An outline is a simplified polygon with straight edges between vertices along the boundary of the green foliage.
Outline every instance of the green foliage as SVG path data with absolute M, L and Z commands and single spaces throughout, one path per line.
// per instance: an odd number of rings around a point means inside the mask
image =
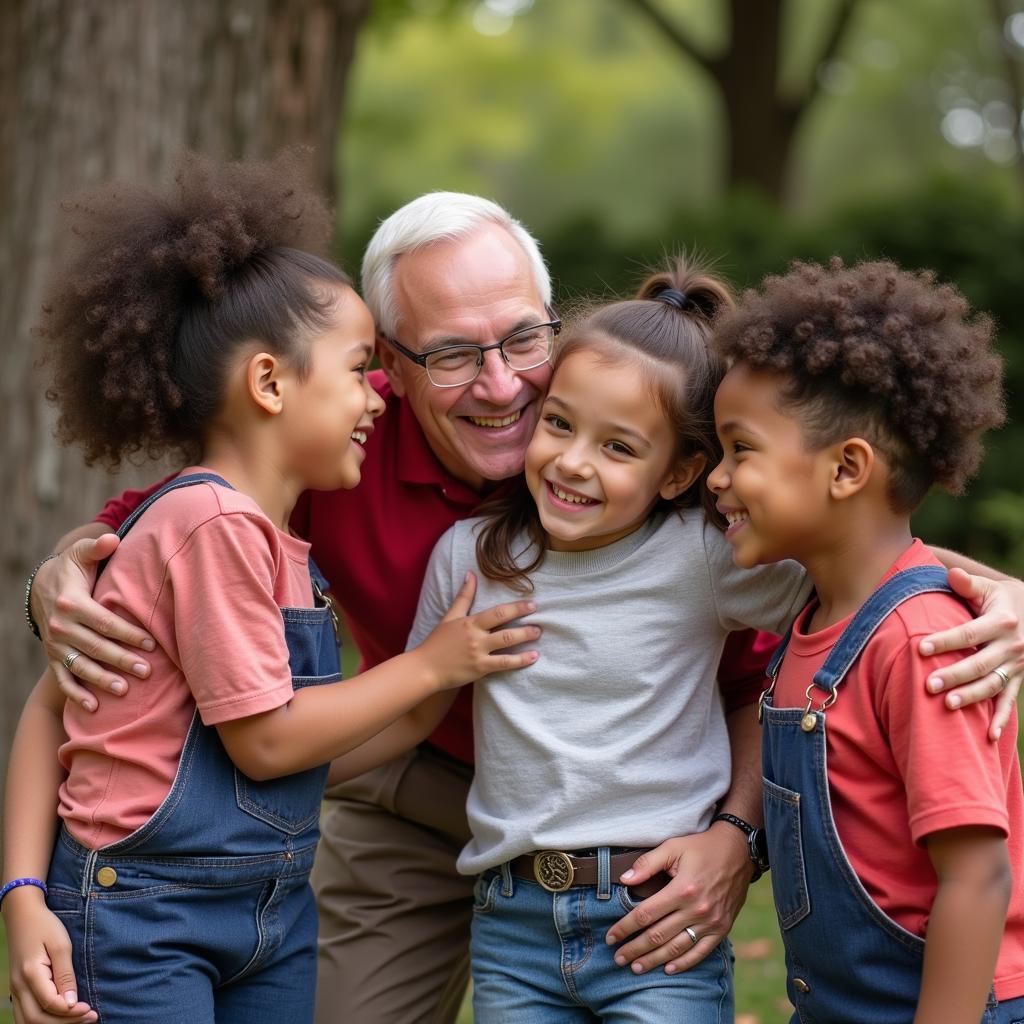
M 958 285 L 976 309 L 991 312 L 998 326 L 1000 351 L 1005 355 L 1009 424 L 988 440 L 986 465 L 966 496 L 957 500 L 938 494 L 928 500 L 915 521 L 916 532 L 932 543 L 959 549 L 1014 573 L 1024 575 L 1024 508 L 1016 462 L 1024 448 L 1024 306 L 1021 284 L 1024 280 L 1024 214 L 997 189 L 984 189 L 960 179 L 938 178 L 906 198 L 871 198 L 811 220 L 796 221 L 754 196 L 736 195 L 730 202 L 701 211 L 688 208 L 667 212 L 658 234 L 624 241 L 611 237 L 596 216 L 576 217 L 546 232 L 542 239 L 563 300 L 596 291 L 627 295 L 649 268 L 681 248 L 716 257 L 718 269 L 742 287 L 756 284 L 764 274 L 782 271 L 792 259 L 824 261 L 836 253 L 848 261 L 886 256 L 909 268 L 932 268 L 942 278 Z

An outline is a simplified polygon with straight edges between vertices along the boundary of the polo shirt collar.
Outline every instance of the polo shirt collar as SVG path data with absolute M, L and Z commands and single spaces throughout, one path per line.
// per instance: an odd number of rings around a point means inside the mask
M 450 474 L 430 448 L 421 426 L 407 401 L 403 398 L 398 400 L 398 476 L 404 482 L 434 486 L 441 490 L 446 498 L 459 503 L 474 506 L 482 502 L 483 496 Z

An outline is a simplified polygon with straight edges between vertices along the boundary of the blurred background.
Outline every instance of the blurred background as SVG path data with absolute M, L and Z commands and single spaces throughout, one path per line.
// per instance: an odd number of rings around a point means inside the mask
M 930 498 L 915 523 L 918 535 L 1024 575 L 1024 497 L 1014 468 L 1024 457 L 1024 221 L 1024 0 L 442 0 L 1 0 L 0 13 L 0 492 L 8 510 L 0 541 L 0 638 L 7 662 L 0 712 L 0 753 L 41 661 L 21 613 L 23 578 L 61 533 L 94 515 L 106 495 L 157 473 L 152 465 L 112 478 L 54 444 L 31 330 L 57 244 L 57 201 L 76 190 L 112 177 L 165 181 L 185 146 L 219 156 L 264 156 L 296 141 L 314 146 L 314 171 L 337 205 L 336 255 L 353 272 L 379 219 L 424 190 L 453 188 L 488 195 L 508 207 L 541 241 L 564 309 L 586 294 L 628 294 L 651 264 L 682 248 L 707 256 L 740 287 L 799 258 L 888 256 L 909 267 L 931 267 L 995 317 L 1007 365 L 1010 423 L 989 441 L 986 465 L 964 499 Z M 788 1017 L 768 887 L 760 884 L 737 933 L 741 1022 L 780 1022 Z

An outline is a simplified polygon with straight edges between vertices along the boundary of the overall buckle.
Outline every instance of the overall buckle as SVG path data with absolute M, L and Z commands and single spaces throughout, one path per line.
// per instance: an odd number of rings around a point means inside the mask
M 533 859 L 533 868 L 535 880 L 546 890 L 553 893 L 564 892 L 572 886 L 575 874 L 575 869 L 569 856 L 563 852 L 547 850 L 537 853 Z

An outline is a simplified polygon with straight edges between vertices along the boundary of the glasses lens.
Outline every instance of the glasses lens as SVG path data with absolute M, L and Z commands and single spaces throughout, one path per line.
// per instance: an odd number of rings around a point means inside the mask
M 527 370 L 543 364 L 550 357 L 554 336 L 553 328 L 545 325 L 528 328 L 510 336 L 503 342 L 502 350 L 509 367 L 515 370 Z
M 446 349 L 428 357 L 425 366 L 431 381 L 437 386 L 450 387 L 471 382 L 477 376 L 480 353 L 476 347 Z

